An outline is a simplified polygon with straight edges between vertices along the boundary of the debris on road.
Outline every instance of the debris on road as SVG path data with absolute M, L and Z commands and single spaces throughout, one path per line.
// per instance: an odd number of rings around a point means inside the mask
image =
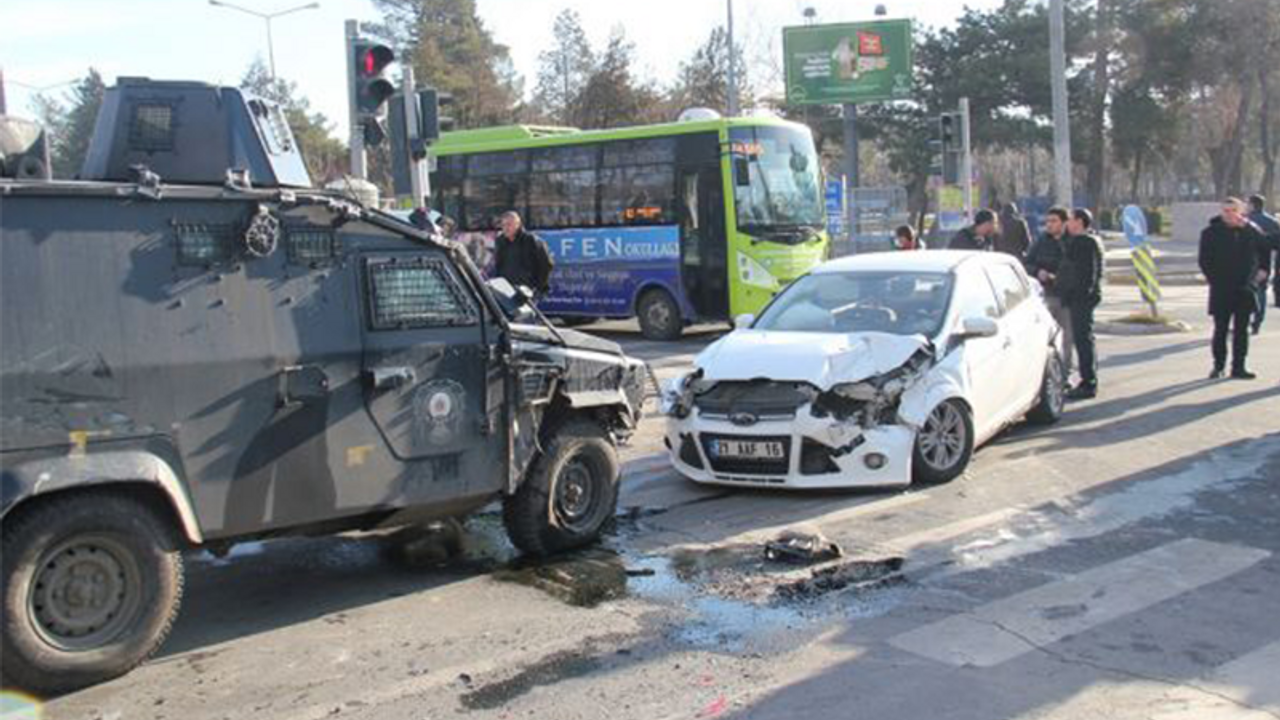
M 812 531 L 784 530 L 776 538 L 765 543 L 764 556 L 768 561 L 802 565 L 812 565 L 830 561 L 841 557 L 843 553 L 839 545 L 825 538 L 820 532 Z

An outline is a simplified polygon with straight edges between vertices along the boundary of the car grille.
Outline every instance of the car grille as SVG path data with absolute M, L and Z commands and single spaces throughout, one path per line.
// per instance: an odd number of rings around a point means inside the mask
M 712 470 L 717 473 L 727 473 L 745 475 L 786 475 L 790 469 L 791 441 L 790 436 L 754 436 L 701 434 L 700 438 L 703 450 L 709 461 Z M 783 457 L 775 459 L 745 459 L 716 457 L 711 451 L 710 443 L 721 439 L 728 440 L 763 442 L 781 442 L 783 447 Z
M 761 419 L 772 418 L 793 418 L 798 408 L 807 402 L 812 396 L 805 385 L 798 383 L 787 383 L 761 380 L 746 382 L 719 382 L 710 390 L 695 397 L 694 402 L 702 417 L 729 417 L 738 413 L 748 413 Z

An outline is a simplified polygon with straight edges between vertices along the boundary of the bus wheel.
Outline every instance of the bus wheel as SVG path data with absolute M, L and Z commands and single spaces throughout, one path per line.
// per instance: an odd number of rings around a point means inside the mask
M 667 291 L 660 289 L 651 289 L 644 293 L 637 304 L 637 315 L 641 331 L 645 338 L 656 340 L 675 340 L 681 336 L 683 329 L 683 321 L 677 304 Z

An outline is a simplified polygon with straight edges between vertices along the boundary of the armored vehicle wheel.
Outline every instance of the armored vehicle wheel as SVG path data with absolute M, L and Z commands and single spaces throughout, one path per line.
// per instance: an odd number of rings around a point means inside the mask
M 974 430 L 971 415 L 967 407 L 960 400 L 948 399 L 938 404 L 931 412 L 917 434 L 913 452 L 913 479 L 917 482 L 929 484 L 948 482 L 958 476 L 966 469 L 974 450 Z
M 522 551 L 534 555 L 545 555 L 589 544 L 598 538 L 602 529 L 616 511 L 620 468 L 615 449 L 602 428 L 592 421 L 574 419 L 557 428 L 545 448 L 545 452 L 535 459 L 524 482 L 515 494 L 506 498 L 504 505 L 504 524 L 514 545 Z
M 3 682 L 43 695 L 63 693 L 123 675 L 141 663 L 162 644 L 178 611 L 183 585 L 182 562 L 177 543 L 167 524 L 142 502 L 99 491 L 51 500 L 6 521 L 3 532 L 2 587 Z
M 645 291 L 638 300 L 636 310 L 640 328 L 645 338 L 656 340 L 675 340 L 681 336 L 683 329 L 683 320 L 678 305 L 667 291 L 655 288 Z
M 1065 365 L 1058 351 L 1051 348 L 1047 359 L 1037 404 L 1027 415 L 1028 420 L 1034 423 L 1046 425 L 1056 423 L 1063 415 L 1065 401 L 1066 375 Z

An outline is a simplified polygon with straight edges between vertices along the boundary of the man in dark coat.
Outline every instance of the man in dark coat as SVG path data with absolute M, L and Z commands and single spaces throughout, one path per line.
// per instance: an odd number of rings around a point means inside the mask
M 1214 365 L 1210 378 L 1221 378 L 1226 365 L 1228 331 L 1232 331 L 1232 378 L 1252 379 L 1257 376 L 1247 370 L 1246 363 L 1249 342 L 1248 325 L 1257 301 L 1256 284 L 1265 282 L 1269 271 L 1270 258 L 1264 236 L 1245 216 L 1245 204 L 1237 198 L 1229 198 L 1223 202 L 1221 215 L 1214 217 L 1201 235 L 1199 249 L 1199 266 L 1209 285 L 1209 312 L 1214 321 L 1212 349 Z
M 1064 207 L 1053 207 L 1046 213 L 1044 223 L 1045 231 L 1030 248 L 1025 261 L 1027 273 L 1039 281 L 1044 290 L 1045 304 L 1063 331 L 1063 351 L 1066 376 L 1069 377 L 1074 367 L 1075 357 L 1073 330 L 1069 310 L 1063 302 L 1058 280 L 1062 268 L 1068 236 L 1066 228 L 1071 215 Z
M 548 248 L 543 241 L 524 229 L 519 214 L 511 210 L 500 217 L 501 232 L 495 240 L 495 275 L 507 279 L 512 285 L 528 287 L 538 295 L 544 295 L 549 289 L 549 279 L 553 264 Z
M 1000 230 L 994 240 L 994 250 L 1014 256 L 1020 260 L 1024 260 L 1031 243 L 1031 236 L 1029 228 L 1016 203 L 1010 202 L 1003 207 L 1000 218 Z
M 1068 238 L 1058 281 L 1062 301 L 1070 316 L 1080 376 L 1079 383 L 1069 391 L 1067 397 L 1076 400 L 1097 397 L 1097 373 L 1096 342 L 1094 331 L 1094 312 L 1101 300 L 1105 250 L 1101 240 L 1092 231 L 1093 217 L 1086 208 L 1073 209 L 1067 225 Z
M 1248 219 L 1257 226 L 1264 236 L 1268 245 L 1265 251 L 1268 258 L 1267 266 L 1274 266 L 1270 260 L 1274 253 L 1280 250 L 1280 221 L 1266 211 L 1266 198 L 1255 194 L 1249 198 L 1250 208 Z M 1252 324 L 1253 334 L 1258 334 L 1265 319 L 1267 303 L 1266 292 L 1267 286 L 1264 282 L 1257 285 L 1258 303 Z M 1273 279 L 1277 306 L 1280 307 L 1280 265 L 1274 265 L 1277 269 Z
M 975 213 L 973 225 L 963 228 L 952 237 L 948 245 L 948 249 L 971 250 L 990 250 L 995 229 L 995 215 L 989 210 L 983 209 Z

